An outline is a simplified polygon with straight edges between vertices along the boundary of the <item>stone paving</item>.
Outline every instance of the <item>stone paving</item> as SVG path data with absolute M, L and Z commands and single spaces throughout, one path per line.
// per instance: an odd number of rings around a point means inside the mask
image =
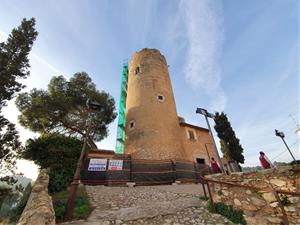
M 152 225 L 172 225 L 189 224 L 210 225 L 233 224 L 225 218 L 217 214 L 212 214 L 207 211 L 206 202 L 198 198 L 203 195 L 202 190 L 202 186 L 197 184 L 183 184 L 181 185 L 145 186 L 140 186 L 132 188 L 124 187 L 86 186 L 86 189 L 94 209 L 87 220 L 74 221 L 62 224 L 67 225 L 137 225 L 141 224 Z

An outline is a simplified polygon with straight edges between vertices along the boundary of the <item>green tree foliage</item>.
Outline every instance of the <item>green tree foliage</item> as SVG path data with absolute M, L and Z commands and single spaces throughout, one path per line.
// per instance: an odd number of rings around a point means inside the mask
M 36 132 L 45 133 L 54 132 L 58 132 L 78 137 L 82 137 L 88 134 L 88 145 L 93 148 L 97 148 L 93 141 L 99 141 L 107 136 L 107 125 L 114 120 L 116 116 L 114 99 L 106 92 L 97 90 L 95 85 L 86 72 L 80 72 L 82 73 L 77 73 L 68 81 L 62 76 L 53 77 L 48 86 L 48 90 L 40 90 L 34 89 L 29 93 L 20 94 L 17 98 L 16 104 L 21 113 L 19 120 L 22 125 Z M 100 110 L 96 110 L 89 112 L 86 103 L 89 98 L 94 101 L 98 102 L 101 106 Z
M 221 149 L 222 152 L 224 157 L 228 160 L 232 159 L 230 157 L 230 153 L 229 148 L 225 141 L 222 139 L 220 139 L 220 143 Z
M 14 124 L 11 123 L 1 115 L 2 108 L 8 103 L 6 102 L 13 98 L 15 93 L 20 91 L 24 86 L 19 81 L 19 79 L 23 79 L 29 76 L 29 61 L 28 56 L 31 50 L 34 41 L 38 34 L 35 29 L 35 18 L 28 19 L 30 20 L 23 19 L 20 26 L 17 28 L 13 29 L 6 42 L 1 42 L 0 45 L 0 176 L 14 173 L 15 163 L 15 151 L 20 147 L 19 136 Z
M 20 148 L 21 144 L 19 140 L 19 136 L 14 124 L 11 123 L 6 119 L 0 115 L 0 125 L 1 123 L 0 130 L 0 172 L 3 174 L 14 174 L 14 170 L 16 162 L 16 150 Z
M 218 137 L 223 141 L 223 149 L 225 152 L 225 157 L 228 157 L 228 159 L 234 160 L 238 163 L 244 163 L 243 149 L 238 138 L 236 137 L 235 133 L 232 128 L 230 123 L 228 120 L 227 115 L 222 112 L 223 113 L 216 113 L 215 118 L 215 123 L 216 125 L 214 127 L 217 133 L 218 133 Z
M 24 19 L 19 27 L 15 29 L 13 29 L 6 42 L 0 43 L 0 107 L 1 108 L 5 105 L 7 100 L 13 99 L 15 93 L 20 91 L 24 86 L 17 79 L 28 77 L 30 73 L 28 68 L 30 67 L 29 62 L 28 56 L 34 42 L 38 34 L 34 28 L 36 19 L 32 18 L 28 20 Z
M 19 153 L 22 158 L 34 161 L 40 168 L 45 168 L 50 169 L 49 175 L 50 179 L 49 184 L 49 192 L 56 192 L 60 191 L 64 189 L 69 185 L 72 180 L 76 166 L 77 161 L 79 157 L 83 143 L 82 141 L 74 137 L 70 137 L 55 133 L 50 133 L 48 134 L 42 134 L 39 138 L 33 139 L 29 139 L 26 143 L 25 147 Z

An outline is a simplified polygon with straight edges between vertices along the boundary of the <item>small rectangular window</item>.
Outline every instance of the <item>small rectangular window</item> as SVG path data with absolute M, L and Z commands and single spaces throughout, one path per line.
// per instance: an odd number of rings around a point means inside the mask
M 195 136 L 193 131 L 191 130 L 188 131 L 189 135 L 189 139 L 191 140 L 195 140 Z
M 136 76 L 139 72 L 140 74 L 140 67 L 138 67 L 140 66 L 136 67 L 135 72 Z
M 201 164 L 205 164 L 205 159 L 203 158 L 196 158 L 197 163 Z

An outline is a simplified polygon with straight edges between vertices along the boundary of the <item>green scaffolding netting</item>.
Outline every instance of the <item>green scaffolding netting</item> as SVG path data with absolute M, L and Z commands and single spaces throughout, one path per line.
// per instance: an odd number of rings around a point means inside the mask
M 121 82 L 121 93 L 119 105 L 118 123 L 117 134 L 116 147 L 115 152 L 119 154 L 124 154 L 125 131 L 126 125 L 126 111 L 125 113 L 126 107 L 127 87 L 127 86 L 128 64 L 127 63 L 123 64 L 123 70 Z

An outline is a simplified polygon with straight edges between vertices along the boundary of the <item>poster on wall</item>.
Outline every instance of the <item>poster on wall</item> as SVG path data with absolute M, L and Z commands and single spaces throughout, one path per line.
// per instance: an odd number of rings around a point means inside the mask
M 95 159 L 91 158 L 89 164 L 88 171 L 106 171 L 107 161 L 107 159 Z
M 123 166 L 123 160 L 109 160 L 109 163 L 108 170 L 122 170 Z

